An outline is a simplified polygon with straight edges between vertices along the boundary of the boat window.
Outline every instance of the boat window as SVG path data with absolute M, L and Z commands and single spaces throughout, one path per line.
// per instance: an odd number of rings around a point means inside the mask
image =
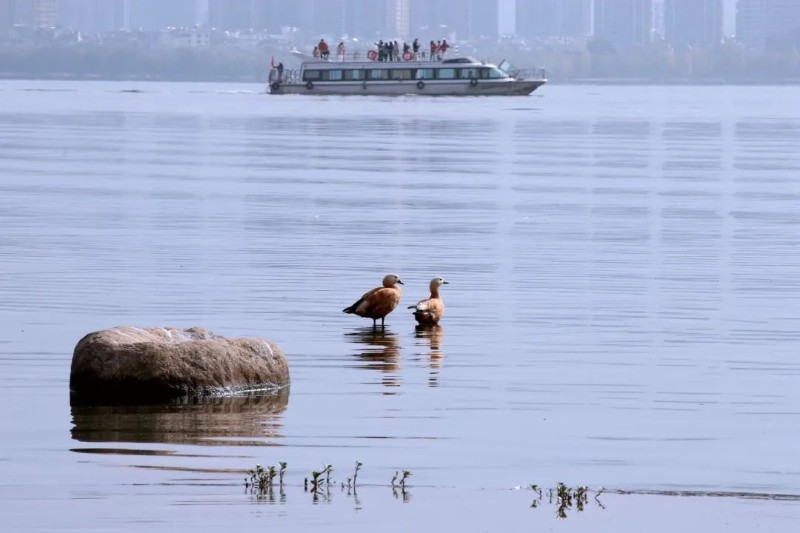
M 485 79 L 497 79 L 506 77 L 505 73 L 497 68 L 480 68 L 480 78 Z
M 389 80 L 389 71 L 385 69 L 371 69 L 367 72 L 369 72 L 369 79 L 374 80 Z
M 456 70 L 451 68 L 442 68 L 438 70 L 438 79 L 456 79 Z
M 396 80 L 408 80 L 413 79 L 414 70 L 410 69 L 393 69 L 390 71 L 391 75 L 391 79 Z
M 356 69 L 350 69 L 344 71 L 344 80 L 364 80 L 364 71 Z
M 416 74 L 416 79 L 434 79 L 436 70 L 434 69 L 417 69 Z
M 305 70 L 303 73 L 303 81 L 316 81 L 321 79 L 321 70 Z
M 478 77 L 478 68 L 464 68 L 460 70 L 460 79 L 472 79 Z
M 334 70 L 327 70 L 323 71 L 323 80 L 335 81 L 339 81 L 343 79 L 343 71 L 338 69 Z

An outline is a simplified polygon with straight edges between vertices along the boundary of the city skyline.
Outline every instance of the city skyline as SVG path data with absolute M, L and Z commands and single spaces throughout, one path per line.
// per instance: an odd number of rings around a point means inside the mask
M 278 34 L 287 27 L 300 28 L 306 35 L 319 34 L 334 39 L 350 37 L 430 38 L 443 37 L 456 40 L 495 39 L 502 35 L 536 39 L 582 39 L 602 37 L 620 46 L 643 44 L 663 36 L 671 44 L 693 44 L 714 45 L 733 33 L 734 20 L 739 28 L 737 40 L 750 46 L 763 46 L 770 37 L 800 27 L 800 2 L 793 0 L 404 0 L 296 0 L 290 3 L 271 0 L 172 0 L 168 3 L 158 0 L 0 0 L 0 37 L 7 36 L 14 25 L 44 28 L 58 26 L 88 33 L 102 33 L 121 29 L 155 31 L 171 27 L 204 26 L 228 30 L 252 29 Z

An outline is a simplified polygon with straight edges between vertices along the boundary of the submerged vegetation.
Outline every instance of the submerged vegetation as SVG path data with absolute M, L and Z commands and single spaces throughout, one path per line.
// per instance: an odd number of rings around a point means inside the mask
M 556 516 L 559 518 L 567 518 L 567 511 L 574 509 L 578 512 L 582 512 L 589 503 L 589 496 L 592 491 L 586 486 L 579 486 L 573 489 L 560 481 L 555 488 L 551 488 L 544 491 L 536 484 L 530 485 L 530 489 L 536 494 L 530 506 L 532 508 L 539 508 L 544 499 L 545 492 L 547 495 L 547 504 L 556 504 Z M 602 488 L 598 491 L 594 491 L 593 499 L 599 508 L 604 509 L 604 505 L 600 501 L 599 496 L 605 491 Z
M 590 503 L 590 495 L 598 508 L 605 509 L 599 498 L 605 489 L 594 491 L 585 486 L 570 487 L 560 481 L 555 488 L 543 489 L 538 485 L 532 484 L 527 487 L 534 493 L 530 508 L 541 508 L 544 503 L 555 505 L 557 518 L 567 518 L 569 511 L 574 510 L 581 513 Z M 280 462 L 278 467 L 256 465 L 254 469 L 248 471 L 248 477 L 244 478 L 245 492 L 260 500 L 274 501 L 275 477 L 281 499 L 285 498 L 284 487 L 284 478 L 287 467 L 287 462 Z M 304 477 L 303 492 L 311 494 L 313 503 L 318 502 L 320 497 L 325 501 L 329 500 L 331 488 L 337 484 L 332 477 L 333 465 L 325 463 L 321 469 L 312 471 L 309 477 Z M 395 471 L 389 485 L 395 498 L 402 496 L 404 503 L 410 500 L 408 480 L 413 475 L 410 470 L 404 469 Z M 339 483 L 340 491 L 355 497 L 358 507 L 357 480 L 363 463 L 356 460 L 352 476 Z
M 258 464 L 252 469 L 247 471 L 248 476 L 244 478 L 245 492 L 256 497 L 256 499 L 274 501 L 275 478 L 278 478 L 277 484 L 281 497 L 284 498 L 284 482 L 287 466 L 287 462 L 279 462 L 279 469 L 274 466 L 263 466 Z M 335 485 L 335 480 L 331 477 L 334 470 L 333 465 L 325 463 L 322 469 L 312 471 L 309 476 L 304 478 L 303 488 L 305 492 L 313 495 L 313 502 L 317 501 L 319 496 L 329 497 L 331 487 Z M 395 496 L 399 496 L 397 489 L 402 494 L 404 501 L 408 501 L 407 484 L 408 479 L 411 475 L 411 470 L 395 471 L 389 485 Z M 348 495 L 357 495 L 358 477 L 363 463 L 356 460 L 352 477 L 347 477 L 345 482 L 340 482 L 340 491 L 346 491 Z

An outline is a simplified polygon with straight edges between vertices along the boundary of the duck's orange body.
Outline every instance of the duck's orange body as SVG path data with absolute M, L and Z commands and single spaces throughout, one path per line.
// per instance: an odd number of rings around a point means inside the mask
M 436 325 L 440 321 L 444 314 L 444 303 L 439 292 L 439 288 L 443 285 L 449 283 L 440 277 L 431 280 L 430 285 L 430 298 L 419 301 L 415 306 L 409 306 L 409 309 L 414 309 L 413 314 L 419 325 Z
M 376 321 L 380 319 L 383 328 L 385 317 L 395 309 L 399 303 L 402 296 L 402 292 L 399 286 L 404 283 L 395 274 L 391 274 L 384 277 L 382 287 L 375 288 L 367 292 L 356 302 L 343 310 L 344 313 L 353 314 L 363 317 L 369 318 L 373 320 L 373 327 L 376 327 Z

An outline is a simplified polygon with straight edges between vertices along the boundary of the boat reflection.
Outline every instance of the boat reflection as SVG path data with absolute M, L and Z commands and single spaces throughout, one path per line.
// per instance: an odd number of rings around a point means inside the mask
M 444 356 L 442 350 L 444 328 L 440 325 L 426 326 L 418 325 L 415 329 L 415 336 L 417 339 L 417 346 L 428 348 L 429 366 L 430 370 L 428 384 L 432 387 L 439 387 L 439 376 Z
M 224 445 L 254 445 L 253 439 L 281 439 L 282 416 L 288 405 L 289 388 L 285 387 L 275 392 L 223 397 L 185 398 L 162 404 L 97 406 L 74 404 L 71 408 L 73 426 L 71 430 L 72 439 L 83 442 L 119 442 Z
M 400 386 L 399 372 L 401 367 L 400 353 L 401 349 L 398 335 L 382 328 L 374 329 L 370 327 L 356 330 L 347 334 L 348 338 L 359 345 L 356 354 L 362 363 L 359 367 L 371 370 L 376 370 L 384 374 L 380 382 L 389 389 L 384 394 L 397 394 L 392 389 Z

